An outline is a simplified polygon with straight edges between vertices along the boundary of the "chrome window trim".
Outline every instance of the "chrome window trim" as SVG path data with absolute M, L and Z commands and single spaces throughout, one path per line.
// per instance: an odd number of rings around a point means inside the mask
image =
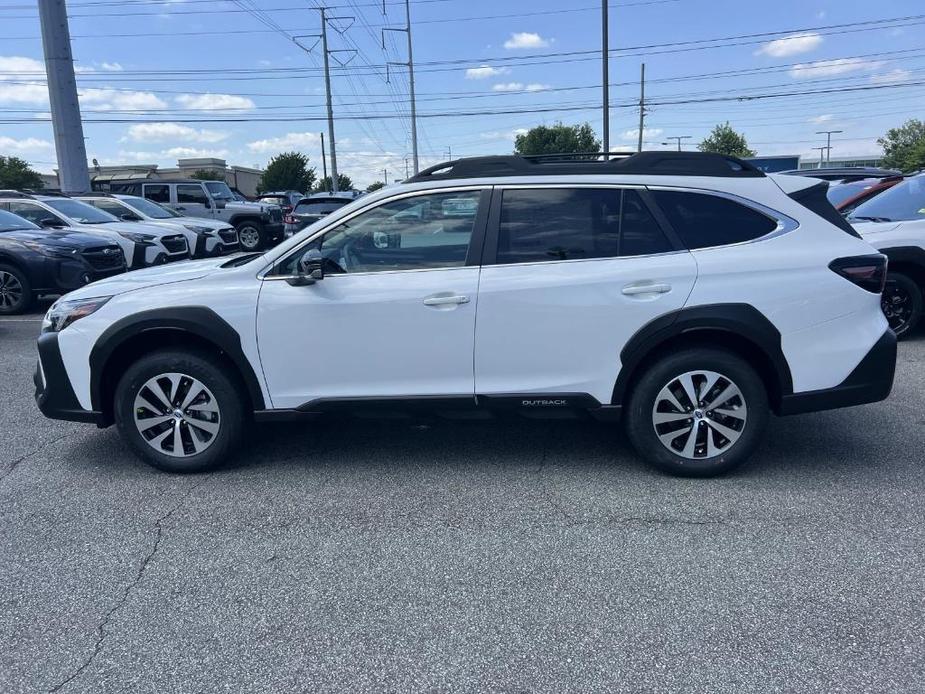
M 339 218 L 304 240 L 289 252 L 271 263 L 256 275 L 257 279 L 263 281 L 269 281 L 295 279 L 299 275 L 275 276 L 267 276 L 273 269 L 287 260 L 293 255 L 297 254 L 307 245 L 320 236 L 360 215 L 389 203 L 406 198 L 456 192 L 481 191 L 492 188 L 492 184 L 469 185 L 410 191 L 379 199 L 372 203 L 359 209 L 347 216 Z M 355 276 L 407 272 L 425 272 L 435 270 L 442 270 L 461 269 L 467 267 L 480 267 L 463 265 L 446 268 L 417 268 L 405 270 L 386 270 L 373 272 L 353 273 L 342 273 L 346 275 Z

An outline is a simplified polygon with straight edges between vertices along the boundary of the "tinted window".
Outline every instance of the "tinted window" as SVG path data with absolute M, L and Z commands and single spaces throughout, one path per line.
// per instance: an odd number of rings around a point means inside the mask
M 28 229 L 32 230 L 40 228 L 37 225 L 20 216 L 11 213 L 4 210 L 0 210 L 0 232 L 18 229 Z
M 169 186 L 167 185 L 159 185 L 144 185 L 143 194 L 145 198 L 160 203 L 170 203 Z
M 46 204 L 66 216 L 82 224 L 99 224 L 119 221 L 118 218 L 81 201 L 64 198 L 59 199 L 48 200 Z
M 294 211 L 297 214 L 326 214 L 334 211 L 351 202 L 346 200 L 312 200 L 310 201 L 303 201 L 297 204 Z
M 695 249 L 744 242 L 765 236 L 776 229 L 777 223 L 765 215 L 732 200 L 714 195 L 695 193 L 667 191 L 653 191 L 656 200 L 683 243 L 690 249 Z
M 830 185 L 827 194 L 828 200 L 836 207 L 841 203 L 847 200 L 879 183 L 879 179 L 865 179 L 860 181 Z
M 305 249 L 286 260 L 279 268 L 279 273 L 285 275 L 297 274 L 299 259 L 309 254 L 323 258 L 326 272 L 331 274 L 457 267 L 465 264 L 477 213 L 480 191 L 424 195 L 388 202 L 361 214 L 337 226 L 309 244 Z
M 23 202 L 10 202 L 10 211 L 15 214 L 37 225 L 39 225 L 43 219 L 53 218 L 64 223 L 58 216 L 37 205 Z
M 497 263 L 510 263 L 599 258 L 659 253 L 673 250 L 637 191 L 613 189 L 536 189 L 536 190 L 504 190 L 501 211 Z
M 925 219 L 925 176 L 917 176 L 908 179 L 890 188 L 856 208 L 849 219 L 863 221 L 871 219 L 878 221 L 894 221 L 917 220 Z
M 213 198 L 223 200 L 230 200 L 234 199 L 234 195 L 228 186 L 225 182 L 206 182 L 206 186 Z
M 207 196 L 200 185 L 194 185 L 190 184 L 186 185 L 177 185 L 177 203 L 205 204 L 208 200 Z
M 95 200 L 89 201 L 92 205 L 117 217 L 120 217 L 124 214 L 131 214 L 131 210 L 124 207 L 114 200 L 94 199 Z
M 180 214 L 147 199 L 138 197 L 132 197 L 120 200 L 122 203 L 135 210 L 140 212 L 148 217 L 156 219 L 168 219 L 181 216 Z

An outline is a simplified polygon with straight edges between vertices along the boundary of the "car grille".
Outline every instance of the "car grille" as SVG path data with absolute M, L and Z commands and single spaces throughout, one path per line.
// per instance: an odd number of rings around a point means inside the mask
M 226 229 L 220 229 L 218 233 L 222 241 L 227 244 L 233 244 L 238 242 L 238 238 L 236 230 L 232 228 Z
M 122 250 L 116 246 L 104 247 L 87 249 L 82 252 L 82 256 L 94 269 L 101 270 L 109 270 L 124 267 L 125 262 Z
M 184 236 L 178 236 L 170 236 L 162 237 L 161 242 L 170 254 L 185 252 L 188 252 L 188 247 L 187 242 Z
M 274 222 L 281 222 L 283 214 L 281 209 L 277 207 L 272 207 L 269 211 L 270 220 Z

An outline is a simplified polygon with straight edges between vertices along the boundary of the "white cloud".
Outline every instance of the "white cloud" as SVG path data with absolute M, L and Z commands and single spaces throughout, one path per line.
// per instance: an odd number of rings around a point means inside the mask
M 205 93 L 196 95 L 192 94 L 185 94 L 177 97 L 176 102 L 181 106 L 188 109 L 201 110 L 246 110 L 253 109 L 255 105 L 254 101 L 248 98 L 234 95 Z
M 503 67 L 498 67 L 498 68 L 486 65 L 482 65 L 476 68 L 467 68 L 465 75 L 465 79 L 485 79 L 510 73 L 510 69 Z
M 21 82 L 16 82 L 4 84 L 0 83 L 0 104 L 21 104 L 44 105 L 48 103 L 48 93 L 46 85 L 33 83 Z
M 814 124 L 819 125 L 832 121 L 834 117 L 832 114 L 823 114 L 810 119 L 809 122 Z
M 548 47 L 551 40 L 541 37 L 539 34 L 530 32 L 514 32 L 511 36 L 504 44 L 504 48 L 509 49 L 527 49 Z
M 897 68 L 889 72 L 881 74 L 876 74 L 871 76 L 871 81 L 878 84 L 892 84 L 906 82 L 911 78 L 911 72 L 908 70 Z
M 299 150 L 317 145 L 320 139 L 318 133 L 312 132 L 304 132 L 298 133 L 292 132 L 279 137 L 260 140 L 248 143 L 247 147 L 251 152 L 270 153 L 274 153 L 286 150 Z M 339 144 L 344 147 L 344 141 L 340 139 Z
M 5 153 L 24 154 L 39 152 L 44 152 L 53 149 L 53 144 L 49 141 L 31 137 L 18 140 L 10 137 L 0 136 L 0 151 Z
M 105 71 L 116 72 L 122 71 L 123 69 L 122 65 L 117 62 L 103 62 L 100 64 L 100 68 Z
M 643 128 L 643 139 L 656 138 L 660 136 L 664 129 L 656 128 Z M 639 128 L 627 130 L 621 134 L 621 138 L 625 140 L 637 140 L 639 135 Z
M 24 73 L 25 77 L 34 79 L 37 77 L 45 74 L 44 62 L 27 57 L 15 56 L 0 56 L 0 73 L 4 73 L 4 76 L 17 76 L 17 73 Z
M 510 82 L 508 83 L 500 83 L 493 85 L 492 89 L 493 91 L 506 92 L 522 91 L 525 85 L 520 82 Z
M 883 61 L 867 61 L 857 58 L 843 58 L 839 59 L 826 60 L 809 63 L 796 64 L 789 71 L 789 75 L 797 79 L 834 76 L 853 72 L 874 70 L 883 65 Z
M 533 92 L 542 91 L 552 88 L 547 84 L 535 83 L 531 83 L 526 86 L 526 91 Z
M 484 140 L 493 141 L 513 141 L 517 135 L 527 134 L 528 130 L 527 128 L 517 128 L 512 130 L 498 131 L 490 131 L 480 133 L 480 138 Z
M 154 141 L 178 141 L 204 143 L 213 143 L 221 141 L 228 137 L 230 133 L 204 129 L 199 130 L 182 124 L 159 122 L 161 123 L 142 123 L 133 125 L 128 128 L 127 134 L 123 141 L 149 142 Z
M 757 55 L 766 55 L 772 57 L 785 57 L 803 53 L 816 49 L 823 41 L 823 37 L 817 33 L 808 32 L 804 33 L 795 34 L 771 41 L 762 45 L 755 53 Z
M 224 149 L 214 150 L 201 149 L 186 147 L 175 147 L 164 150 L 161 154 L 168 157 L 180 159 L 183 158 L 203 158 L 208 157 L 225 158 L 229 155 L 229 151 Z
M 118 90 L 110 88 L 80 88 L 78 92 L 81 105 L 90 107 L 94 110 L 135 110 L 164 109 L 169 105 L 153 93 L 127 90 Z

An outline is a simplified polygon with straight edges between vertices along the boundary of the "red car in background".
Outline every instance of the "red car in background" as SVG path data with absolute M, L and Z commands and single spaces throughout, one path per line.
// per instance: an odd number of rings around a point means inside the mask
M 903 180 L 903 176 L 899 175 L 883 178 L 868 178 L 860 180 L 830 185 L 827 195 L 830 202 L 841 214 L 846 215 L 863 203 L 895 185 Z

